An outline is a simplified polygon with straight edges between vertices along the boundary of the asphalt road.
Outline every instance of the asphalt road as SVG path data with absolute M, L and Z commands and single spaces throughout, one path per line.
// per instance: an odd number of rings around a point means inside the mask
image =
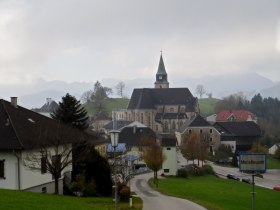
M 197 204 L 187 200 L 168 196 L 163 195 L 159 192 L 155 191 L 148 186 L 147 181 L 151 176 L 152 178 L 152 173 L 147 173 L 149 174 L 144 174 L 135 176 L 131 181 L 130 186 L 131 186 L 131 190 L 135 192 L 143 201 L 143 210 L 197 210 L 206 210 L 205 208 Z
M 258 187 L 259 186 L 271 189 L 275 186 L 280 186 L 280 170 L 278 169 L 269 169 L 264 175 L 263 173 L 263 178 L 255 177 L 255 183 Z M 239 168 L 227 167 L 220 166 L 208 161 L 207 164 L 209 164 L 213 167 L 214 171 L 221 177 L 225 179 L 227 174 L 231 174 L 235 175 L 240 178 L 240 180 L 243 178 L 248 178 L 252 179 L 252 175 L 247 173 L 243 173 L 239 171 Z M 189 164 L 192 164 L 192 161 L 188 161 L 182 156 L 180 152 L 179 151 L 177 155 L 179 167 L 182 166 Z M 195 161 L 195 164 L 197 164 L 197 161 Z

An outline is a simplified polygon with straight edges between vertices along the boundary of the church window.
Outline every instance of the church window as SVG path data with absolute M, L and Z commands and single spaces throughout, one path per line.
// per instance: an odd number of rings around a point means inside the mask
M 148 115 L 148 126 L 151 126 L 151 117 L 149 112 Z
M 184 107 L 180 107 L 180 112 L 183 113 L 185 112 L 185 108 Z
M 165 129 L 168 130 L 168 123 L 169 122 L 165 121 Z
M 172 123 L 172 129 L 176 129 L 176 125 L 174 120 Z

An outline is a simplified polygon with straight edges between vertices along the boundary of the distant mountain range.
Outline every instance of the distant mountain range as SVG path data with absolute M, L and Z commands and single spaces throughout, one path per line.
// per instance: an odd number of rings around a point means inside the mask
M 208 93 L 212 93 L 213 97 L 220 98 L 239 92 L 243 92 L 249 99 L 259 92 L 264 97 L 276 97 L 280 99 L 280 82 L 274 82 L 255 73 L 251 74 L 246 74 L 238 75 L 234 74 L 230 75 L 208 76 L 200 78 L 179 78 L 169 75 L 170 87 L 188 87 L 194 96 L 197 84 L 202 84 Z M 87 82 L 77 82 L 69 83 L 62 81 L 46 81 L 41 79 L 31 84 L 21 85 L 6 85 L 0 84 L 0 96 L 8 101 L 11 96 L 15 96 L 19 97 L 18 101 L 20 106 L 21 105 L 28 108 L 38 108 L 45 104 L 47 98 L 51 98 L 55 101 L 61 101 L 61 97 L 68 93 L 69 93 L 79 99 L 84 92 L 93 88 L 95 81 L 91 83 Z M 125 84 L 125 88 L 124 92 L 127 97 L 130 97 L 134 88 L 150 88 L 154 87 L 155 78 L 148 79 L 140 78 L 130 80 L 123 80 Z M 105 79 L 100 81 L 103 86 L 111 87 L 115 93 L 115 87 L 121 80 L 109 79 Z M 117 97 L 115 94 L 111 97 Z

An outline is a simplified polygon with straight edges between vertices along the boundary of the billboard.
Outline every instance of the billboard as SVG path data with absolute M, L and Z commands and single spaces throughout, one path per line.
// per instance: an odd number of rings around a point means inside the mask
M 255 173 L 253 172 L 261 173 L 265 173 L 266 171 L 266 155 L 264 154 L 240 154 L 239 159 L 239 168 L 241 172 L 248 172 Z

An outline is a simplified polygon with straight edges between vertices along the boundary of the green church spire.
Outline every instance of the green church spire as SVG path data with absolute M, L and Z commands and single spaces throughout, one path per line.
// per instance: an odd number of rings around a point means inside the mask
M 162 52 L 161 50 L 161 54 L 158 68 L 157 73 L 158 74 L 162 75 L 166 75 L 167 74 L 165 68 L 162 56 Z
M 160 59 L 158 68 L 156 76 L 155 87 L 156 88 L 169 88 L 169 83 L 167 77 L 167 73 L 165 69 L 165 67 L 162 56 L 162 50 L 161 52 Z

